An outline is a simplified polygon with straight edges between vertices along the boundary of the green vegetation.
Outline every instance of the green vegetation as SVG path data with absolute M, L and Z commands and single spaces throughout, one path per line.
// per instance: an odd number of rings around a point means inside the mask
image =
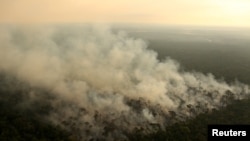
M 51 99 L 44 91 L 43 94 L 44 97 L 36 100 L 30 101 L 28 99 L 30 91 L 32 91 L 31 87 L 25 84 L 20 82 L 13 78 L 2 74 L 0 77 L 0 136 L 0 140 L 3 141 L 74 141 L 74 136 L 59 127 L 55 127 L 46 120 L 45 121 L 44 115 L 46 115 L 50 112 L 51 108 L 49 104 L 49 99 Z
M 239 101 L 235 101 L 231 104 L 224 108 L 219 110 L 215 110 L 210 113 L 202 114 L 201 114 L 195 118 L 186 120 L 187 121 L 178 122 L 172 125 L 165 128 L 165 131 L 161 130 L 155 133 L 147 135 L 143 135 L 138 132 L 129 136 L 131 141 L 139 141 L 137 140 L 144 141 L 206 141 L 207 139 L 207 125 L 212 124 L 250 124 L 250 113 L 249 109 L 250 103 L 250 99 L 246 99 L 246 100 Z
M 133 36 L 145 39 L 149 43 L 149 48 L 155 50 L 158 54 L 158 60 L 164 60 L 167 56 L 178 61 L 181 65 L 182 69 L 189 71 L 198 71 L 204 73 L 212 73 L 217 78 L 223 79 L 229 83 L 238 80 L 243 83 L 250 84 L 250 60 L 249 35 L 246 31 L 240 30 L 228 30 L 218 29 L 214 30 L 204 29 L 182 30 L 180 29 L 170 28 L 168 29 L 156 31 L 156 29 L 145 29 L 145 32 L 135 32 L 131 29 L 130 34 Z M 174 140 L 179 141 L 207 141 L 207 124 L 250 124 L 250 113 L 249 109 L 250 105 L 250 99 L 246 99 L 241 101 L 234 101 L 229 105 L 219 110 L 215 110 L 209 113 L 203 113 L 192 119 L 175 123 L 176 124 L 166 127 L 165 129 L 149 135 L 142 135 L 136 132 L 137 136 L 131 134 L 130 139 L 136 141 L 136 140 L 151 141 L 170 141 Z
M 223 78 L 228 82 L 232 82 L 236 79 L 245 83 L 250 84 L 250 56 L 249 39 L 229 38 L 229 36 L 218 33 L 212 32 L 207 33 L 199 32 L 194 36 L 192 35 L 176 34 L 176 31 L 170 31 L 165 33 L 153 32 L 132 33 L 149 41 L 149 48 L 156 50 L 158 53 L 158 59 L 163 60 L 168 56 L 179 61 L 185 70 L 192 71 L 200 71 L 204 73 L 212 73 L 218 78 Z M 79 141 L 77 133 L 67 131 L 58 126 L 53 125 L 45 119 L 46 117 L 53 109 L 49 102 L 54 99 L 46 91 L 35 89 L 36 92 L 41 93 L 39 98 L 30 100 L 31 94 L 33 88 L 3 74 L 0 74 L 0 141 Z M 177 122 L 153 133 L 145 134 L 139 130 L 137 130 L 133 133 L 126 134 L 131 141 L 207 141 L 207 124 L 250 124 L 250 99 L 232 101 L 227 107 L 200 114 L 194 118 L 190 118 L 184 121 Z
M 29 96 L 28 92 L 33 90 L 32 88 L 11 78 L 1 75 L 0 100 L 0 140 L 7 141 L 78 141 L 76 133 L 69 132 L 59 127 L 53 125 L 45 119 L 45 116 L 48 115 L 52 108 L 49 103 L 50 99 L 54 99 L 41 90 L 41 92 L 45 95 L 37 101 L 22 101 Z M 149 134 L 144 134 L 138 130 L 131 134 L 131 133 L 127 135 L 131 141 L 170 141 L 174 140 L 179 141 L 191 141 L 195 140 L 200 141 L 205 141 L 207 138 L 207 124 L 250 124 L 250 113 L 249 109 L 250 105 L 250 99 L 246 99 L 239 101 L 234 101 L 229 105 L 219 110 L 214 110 L 208 113 L 203 113 L 194 118 L 190 118 L 185 121 L 179 121 L 172 125 L 165 127 L 165 130 L 158 130 L 157 132 Z M 21 87 L 14 87 L 18 85 Z
M 189 71 L 197 71 L 205 73 L 210 73 L 214 74 L 218 78 L 224 78 L 227 82 L 231 82 L 237 79 L 241 82 L 245 83 L 250 84 L 250 49 L 249 30 L 235 29 L 225 29 L 193 28 L 169 28 L 161 29 L 143 29 L 144 32 L 135 32 L 141 28 L 131 30 L 127 29 L 130 35 L 135 37 L 145 39 L 148 43 L 149 49 L 155 50 L 158 54 L 158 59 L 163 61 L 166 57 L 170 57 L 175 60 L 176 60 L 180 63 L 183 68 Z

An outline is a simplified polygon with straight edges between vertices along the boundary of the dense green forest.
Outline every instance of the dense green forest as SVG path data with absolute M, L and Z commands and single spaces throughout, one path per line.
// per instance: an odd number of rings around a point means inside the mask
M 54 98 L 47 94 L 47 92 L 37 89 L 38 92 L 43 93 L 43 96 L 38 99 L 40 100 L 31 100 L 33 101 L 26 100 L 29 96 L 28 94 L 33 88 L 14 79 L 6 76 L 1 74 L 0 89 L 0 140 L 7 141 L 77 141 L 77 135 L 73 132 L 67 131 L 58 126 L 53 125 L 44 117 L 50 113 L 52 109 L 49 103 L 50 100 Z M 166 127 L 153 133 L 146 134 L 138 130 L 133 133 L 127 134 L 129 140 L 136 141 L 170 141 L 174 140 L 183 141 L 190 141 L 194 140 L 201 141 L 205 141 L 207 138 L 207 124 L 250 124 L 250 113 L 249 109 L 250 103 L 250 99 L 232 101 L 228 106 L 223 108 L 219 110 L 214 110 L 210 112 L 201 114 L 193 118 L 188 118 L 184 121 L 179 121 L 172 125 Z
M 181 34 L 181 36 L 174 31 L 165 32 L 136 32 L 132 34 L 136 37 L 142 37 L 147 40 L 149 49 L 157 51 L 159 60 L 162 61 L 168 56 L 180 62 L 181 68 L 190 72 L 195 71 L 201 72 L 205 74 L 212 72 L 216 79 L 223 79 L 227 82 L 233 82 L 238 79 L 242 83 L 250 84 L 250 80 L 249 71 L 250 71 L 249 43 L 248 38 L 243 41 L 223 35 L 212 32 L 202 33 L 192 35 Z M 51 104 L 55 97 L 45 90 L 33 87 L 26 83 L 18 81 L 19 80 L 3 73 L 0 73 L 0 141 L 82 141 L 79 137 L 80 133 L 65 129 L 58 125 L 52 124 L 47 118 L 50 113 L 54 110 Z M 139 128 L 135 128 L 133 133 L 124 131 L 128 140 L 135 141 L 203 141 L 207 140 L 207 125 L 212 124 L 250 124 L 250 98 L 242 100 L 233 100 L 227 97 L 227 106 L 219 109 L 208 110 L 203 113 L 197 113 L 193 116 L 180 120 L 176 119 L 175 122 L 161 128 L 157 128 L 154 132 L 146 132 Z M 130 106 L 140 107 L 140 101 L 127 101 Z M 106 126 L 106 130 L 116 130 Z M 173 110 L 168 113 L 174 115 Z M 32 92 L 36 93 L 35 97 Z M 94 141 L 91 137 L 89 140 Z
M 229 105 L 226 107 L 219 110 L 215 110 L 210 113 L 205 113 L 201 114 L 194 118 L 186 120 L 187 121 L 178 122 L 170 126 L 166 127 L 164 131 L 162 130 L 159 131 L 155 133 L 147 135 L 143 135 L 139 133 L 140 132 L 130 135 L 130 139 L 134 141 L 140 140 L 145 141 L 174 141 L 172 140 L 181 141 L 206 141 L 207 139 L 207 125 L 212 124 L 226 124 L 230 125 L 237 124 L 250 124 L 250 113 L 249 109 L 250 103 L 250 99 L 246 99 L 244 100 L 238 101 L 234 101 Z
M 43 97 L 39 98 L 40 99 L 30 101 L 28 100 L 30 91 L 35 89 L 30 87 L 26 84 L 18 81 L 14 78 L 7 75 L 1 74 L 0 77 L 0 136 L 0 140 L 3 141 L 59 141 L 64 140 L 66 141 L 72 139 L 72 134 L 58 127 L 54 126 L 47 121 L 44 116 L 50 112 L 51 108 L 48 102 L 51 98 L 43 91 L 41 91 Z

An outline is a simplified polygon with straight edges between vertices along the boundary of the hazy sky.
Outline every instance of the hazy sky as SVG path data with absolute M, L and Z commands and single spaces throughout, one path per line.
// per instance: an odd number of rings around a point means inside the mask
M 137 23 L 160 24 L 182 24 L 205 25 L 214 25 L 237 26 L 250 26 L 250 0 L 0 0 L 0 23 L 43 23 L 88 22 L 96 22 Z

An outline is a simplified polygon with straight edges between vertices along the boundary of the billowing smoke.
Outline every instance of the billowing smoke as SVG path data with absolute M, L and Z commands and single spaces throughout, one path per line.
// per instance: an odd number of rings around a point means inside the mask
M 181 70 L 177 62 L 169 58 L 164 61 L 157 60 L 157 53 L 151 50 L 147 49 L 147 44 L 142 40 L 129 37 L 123 32 L 114 33 L 107 27 L 83 26 L 78 27 L 68 26 L 19 27 L 5 27 L 0 28 L 0 71 L 13 76 L 33 87 L 45 90 L 55 97 L 51 104 L 53 108 L 52 112 L 48 115 L 48 119 L 66 129 L 79 133 L 79 138 L 86 139 L 97 138 L 101 138 L 110 140 L 120 138 L 126 139 L 126 134 L 136 131 L 144 133 L 152 132 L 169 124 L 192 117 L 200 113 L 209 111 L 226 105 L 228 100 L 235 99 L 242 99 L 250 92 L 248 86 L 240 83 L 229 84 L 215 79 L 212 74 L 205 75 L 197 72 L 186 72 Z M 34 91 L 29 94 L 31 99 L 43 93 Z

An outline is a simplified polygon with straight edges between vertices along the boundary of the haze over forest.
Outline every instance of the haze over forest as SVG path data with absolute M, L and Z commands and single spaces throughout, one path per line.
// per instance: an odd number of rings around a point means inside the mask
M 84 140 L 143 140 L 148 137 L 153 140 L 171 138 L 176 138 L 168 128 L 179 123 L 181 128 L 190 133 L 189 121 L 197 118 L 201 115 L 209 116 L 232 105 L 232 103 L 248 100 L 250 92 L 249 86 L 250 80 L 249 74 L 250 70 L 249 46 L 250 2 L 243 0 L 200 0 L 157 1 L 146 0 L 128 1 L 123 0 L 117 1 L 109 0 L 104 3 L 96 0 L 90 1 L 39 1 L 24 0 L 9 1 L 3 0 L 0 5 L 0 104 L 11 109 L 2 108 L 0 139 L 19 140 L 40 140 L 44 139 L 53 140 L 53 138 L 75 141 Z M 32 128 L 37 128 L 39 132 L 33 132 Z M 23 129 L 19 129 L 20 124 L 24 124 Z M 10 136 L 12 132 L 17 136 Z M 54 132 L 49 133 L 53 128 Z

